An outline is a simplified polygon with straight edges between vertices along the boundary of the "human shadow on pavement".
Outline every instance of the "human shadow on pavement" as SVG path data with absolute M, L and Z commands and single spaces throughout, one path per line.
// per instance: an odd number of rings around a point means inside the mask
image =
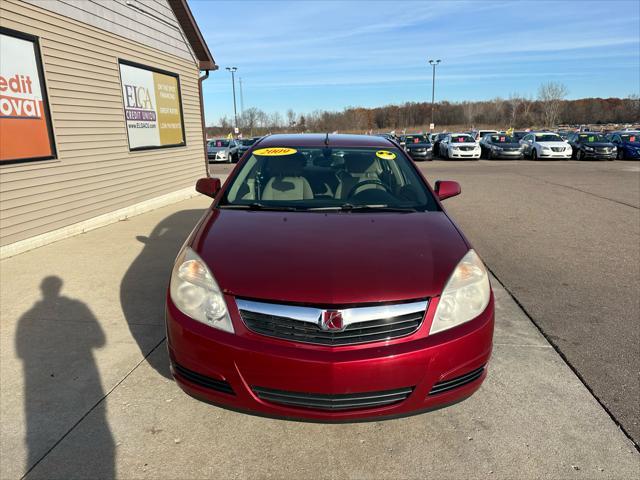
M 22 362 L 24 378 L 24 402 L 26 425 L 25 441 L 28 452 L 25 472 L 31 470 L 69 430 L 90 411 L 91 430 L 86 441 L 79 442 L 72 455 L 65 455 L 65 461 L 49 465 L 44 476 L 54 478 L 114 478 L 115 449 L 114 442 L 107 420 L 103 389 L 93 351 L 105 345 L 105 336 L 97 320 L 87 305 L 81 301 L 60 295 L 64 281 L 56 276 L 47 276 L 41 282 L 42 299 L 38 301 L 19 318 L 15 340 L 17 353 Z
M 148 355 L 158 343 L 162 341 L 166 334 L 164 317 L 165 313 L 165 297 L 174 261 L 183 243 L 206 210 L 202 209 L 192 209 L 177 212 L 167 217 L 157 224 L 148 237 L 141 236 L 135 237 L 146 246 L 132 263 L 121 281 L 120 292 L 121 305 L 132 336 L 151 367 L 163 376 L 169 378 L 171 377 L 166 356 Z M 156 338 L 155 342 L 151 345 L 148 338 Z

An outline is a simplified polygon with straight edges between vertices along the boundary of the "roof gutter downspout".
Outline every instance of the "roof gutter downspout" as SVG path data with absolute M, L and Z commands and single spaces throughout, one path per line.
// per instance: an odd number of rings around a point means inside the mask
M 209 77 L 209 71 L 208 68 L 203 76 L 199 76 L 198 83 L 198 88 L 200 105 L 201 123 L 202 127 L 203 143 L 204 156 L 205 168 L 206 176 L 209 177 L 208 158 L 207 142 L 206 131 L 206 124 L 205 119 L 203 97 L 202 86 L 202 82 Z

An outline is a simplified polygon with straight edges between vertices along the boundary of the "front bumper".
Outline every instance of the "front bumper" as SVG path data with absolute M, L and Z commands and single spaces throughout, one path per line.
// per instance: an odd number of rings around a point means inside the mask
M 168 345 L 174 378 L 185 392 L 201 400 L 233 409 L 269 416 L 324 421 L 351 421 L 400 416 L 443 407 L 467 398 L 478 389 L 486 376 L 486 365 L 491 355 L 494 320 L 493 295 L 486 310 L 472 321 L 453 329 L 429 337 L 428 333 L 438 301 L 434 298 L 429 304 L 424 322 L 418 331 L 407 337 L 384 342 L 338 347 L 307 345 L 263 336 L 247 330 L 240 318 L 233 296 L 226 296 L 227 302 L 236 334 L 229 334 L 212 328 L 183 315 L 168 298 L 166 310 Z M 390 405 L 337 410 L 293 406 L 259 398 L 260 390 L 288 392 L 302 396 L 339 396 L 389 391 L 410 388 L 411 392 L 406 399 Z M 454 388 L 429 394 L 453 379 Z M 461 378 L 472 378 L 472 381 L 460 382 Z
M 209 163 L 224 163 L 229 162 L 229 157 L 228 157 L 208 156 L 208 159 Z
M 521 159 L 524 157 L 524 153 L 521 151 L 491 151 L 491 159 L 514 159 L 512 160 Z
M 433 157 L 432 152 L 433 151 L 430 150 L 423 152 L 412 151 L 408 151 L 408 153 L 412 159 L 417 160 L 431 160 Z
M 449 151 L 448 156 L 449 159 L 479 159 L 481 155 L 481 150 L 478 149 L 477 151 Z
M 613 160 L 617 158 L 617 152 L 615 149 L 614 151 L 609 153 L 591 152 L 584 150 L 583 149 L 582 154 L 584 159 L 606 159 Z
M 566 151 L 560 152 L 542 150 L 538 155 L 538 159 L 572 159 L 572 153 L 571 149 L 567 149 Z

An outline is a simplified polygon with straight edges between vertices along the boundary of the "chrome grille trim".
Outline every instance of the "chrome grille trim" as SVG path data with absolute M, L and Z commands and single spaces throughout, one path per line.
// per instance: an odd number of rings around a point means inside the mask
M 417 331 L 422 323 L 429 300 L 387 305 L 336 309 L 342 314 L 344 329 L 340 331 L 328 331 L 320 329 L 320 321 L 326 309 L 270 303 L 241 299 L 236 299 L 241 318 L 248 329 L 256 333 L 286 340 L 332 346 L 338 346 L 374 342 L 407 336 Z

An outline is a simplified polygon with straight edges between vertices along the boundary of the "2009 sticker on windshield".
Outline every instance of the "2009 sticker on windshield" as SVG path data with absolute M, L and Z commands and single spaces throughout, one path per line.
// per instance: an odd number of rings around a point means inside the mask
M 384 150 L 378 150 L 380 151 L 376 151 L 376 156 L 384 160 L 393 160 L 396 158 L 396 154 L 392 152 Z
M 281 147 L 271 147 L 267 148 L 264 148 L 256 150 L 252 153 L 255 155 L 264 156 L 280 156 L 291 155 L 297 153 L 297 150 L 293 148 Z

